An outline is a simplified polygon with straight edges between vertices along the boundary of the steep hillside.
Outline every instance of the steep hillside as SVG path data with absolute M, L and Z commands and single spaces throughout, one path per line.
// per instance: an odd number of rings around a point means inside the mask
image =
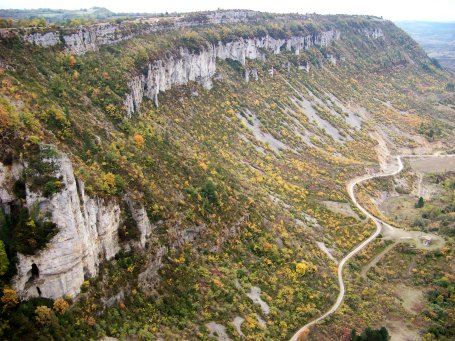
M 352 203 L 345 188 L 348 180 L 387 164 L 390 154 L 452 150 L 455 101 L 452 78 L 437 67 L 413 40 L 393 24 L 378 18 L 358 16 L 280 15 L 242 11 L 224 11 L 109 23 L 76 28 L 6 29 L 1 31 L 0 59 L 2 95 L 0 99 L 1 158 L 0 171 L 1 266 L 3 337 L 14 339 L 83 339 L 110 336 L 122 338 L 207 339 L 216 333 L 219 338 L 286 339 L 308 321 L 324 312 L 338 296 L 335 258 L 339 259 L 374 231 L 374 225 Z M 370 325 L 371 320 L 362 319 L 354 327 Z

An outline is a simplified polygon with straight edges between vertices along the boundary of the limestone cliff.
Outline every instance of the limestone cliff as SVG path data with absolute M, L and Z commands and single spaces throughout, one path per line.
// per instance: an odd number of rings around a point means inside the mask
M 23 299 L 38 296 L 53 298 L 57 298 L 65 295 L 74 296 L 78 293 L 85 278 L 97 275 L 100 262 L 112 259 L 121 247 L 118 238 L 118 230 L 122 222 L 120 205 L 117 201 L 88 196 L 85 192 L 83 183 L 75 178 L 72 165 L 68 157 L 61 153 L 51 161 L 56 166 L 54 175 L 62 180 L 63 187 L 60 191 L 49 198 L 44 197 L 41 193 L 33 192 L 28 186 L 26 192 L 26 206 L 30 210 L 38 206 L 40 214 L 43 218 L 48 214 L 51 220 L 58 226 L 59 232 L 53 237 L 45 248 L 34 255 L 28 255 L 18 254 L 17 274 L 14 279 L 14 287 Z M 22 165 L 14 162 L 12 166 L 7 166 L 0 164 L 0 201 L 4 209 L 8 214 L 8 208 L 15 200 L 11 190 L 12 184 L 22 173 Z M 144 247 L 146 240 L 152 230 L 151 225 L 143 207 L 139 204 L 133 202 L 130 198 L 126 199 L 140 232 L 139 247 Z
M 36 28 L 31 29 L 27 29 L 22 33 L 16 31 L 6 30 L 0 30 L 0 37 L 10 34 L 19 34 L 26 42 L 43 47 L 50 47 L 62 44 L 65 51 L 80 55 L 92 51 L 97 51 L 102 45 L 111 45 L 131 38 L 138 35 L 145 34 L 153 32 L 205 25 L 210 24 L 220 24 L 244 22 L 252 20 L 256 17 L 257 12 L 244 10 L 227 10 L 207 13 L 195 18 L 184 15 L 168 18 L 142 18 L 138 20 L 126 21 L 122 23 L 100 23 L 88 26 L 82 26 L 75 28 L 45 29 L 41 30 Z
M 378 28 L 372 28 L 370 29 L 364 29 L 364 31 L 363 31 L 366 36 L 373 39 L 377 39 L 384 36 L 384 34 L 382 30 Z
M 57 31 L 45 32 L 35 32 L 24 35 L 24 38 L 27 42 L 45 47 L 54 46 L 61 43 L 65 46 L 65 50 L 77 54 L 83 54 L 89 51 L 95 51 L 102 45 L 111 45 L 130 38 L 132 34 L 118 25 L 102 23 L 86 27 L 81 27 L 71 32 L 65 34 L 61 34 Z
M 283 48 L 298 55 L 301 50 L 316 46 L 327 46 L 340 38 L 340 31 L 330 30 L 313 35 L 292 37 L 288 39 L 276 39 L 268 35 L 264 37 L 243 39 L 225 43 L 219 41 L 217 45 L 209 44 L 200 53 L 191 53 L 186 49 L 181 49 L 178 57 L 171 57 L 166 60 L 159 60 L 148 63 L 147 73 L 133 77 L 128 84 L 130 91 L 125 97 L 124 104 L 128 118 L 139 110 L 143 97 L 151 99 L 158 105 L 158 94 L 170 89 L 174 85 L 182 85 L 194 80 L 210 90 L 212 86 L 212 78 L 216 72 L 216 59 L 232 59 L 245 65 L 247 59 L 265 59 L 263 50 L 268 50 L 278 55 Z

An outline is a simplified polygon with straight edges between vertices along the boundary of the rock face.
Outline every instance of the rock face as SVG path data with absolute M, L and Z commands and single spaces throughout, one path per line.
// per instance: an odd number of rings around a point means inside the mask
M 384 37 L 383 31 L 382 30 L 378 28 L 373 28 L 375 29 L 364 29 L 364 35 L 370 38 L 375 39 L 382 37 Z
M 253 69 L 246 68 L 245 71 L 245 82 L 249 82 L 250 78 L 250 76 L 256 81 L 260 80 L 259 79 L 258 72 L 256 68 L 251 68 Z
M 336 56 L 332 55 L 333 54 L 329 54 L 327 55 L 327 59 L 332 65 L 336 66 L 337 62 L 337 60 Z
M 307 62 L 306 62 L 298 67 L 300 69 L 298 70 L 303 70 L 307 72 L 308 73 L 309 73 L 311 64 L 310 63 L 308 60 Z
M 93 276 L 97 274 L 99 262 L 113 258 L 120 248 L 118 241 L 117 232 L 120 222 L 120 206 L 114 202 L 109 202 L 99 198 L 91 198 L 85 194 L 82 182 L 76 183 L 71 162 L 64 154 L 52 161 L 57 166 L 55 177 L 61 177 L 64 188 L 50 198 L 46 198 L 27 189 L 26 204 L 30 211 L 33 207 L 39 207 L 41 215 L 49 213 L 53 222 L 58 226 L 59 232 L 49 243 L 45 249 L 32 256 L 18 255 L 18 272 L 14 280 L 14 286 L 22 298 L 28 298 L 38 296 L 56 298 L 66 295 L 74 296 L 78 293 L 85 276 Z M 34 274 L 32 268 L 36 269 Z
M 209 13 L 207 17 L 210 23 L 217 24 L 229 23 L 242 22 L 255 18 L 257 13 L 253 11 L 245 10 L 226 10 L 222 11 L 217 11 Z
M 239 10 L 228 10 L 211 12 L 193 20 L 184 16 L 176 17 L 172 18 L 172 20 L 164 18 L 143 18 L 139 21 L 126 21 L 120 24 L 102 23 L 75 28 L 63 28 L 59 30 L 46 31 L 28 30 L 24 34 L 20 34 L 26 42 L 44 47 L 49 47 L 63 44 L 65 51 L 80 55 L 90 51 L 97 51 L 101 45 L 111 45 L 131 38 L 137 35 L 166 30 L 198 26 L 209 24 L 220 24 L 244 22 L 252 20 L 256 17 L 257 13 L 253 11 Z M 15 31 L 4 30 L 0 32 L 0 37 L 9 34 L 16 34 Z
M 153 229 L 144 207 L 144 206 L 136 204 L 129 196 L 126 196 L 125 200 L 131 212 L 132 216 L 135 221 L 140 232 L 139 247 L 143 249 L 146 245 L 146 243 L 153 231 Z
M 59 154 L 56 158 L 52 159 L 55 169 L 54 177 L 59 177 L 64 185 L 61 191 L 48 198 L 27 188 L 26 199 L 26 205 L 29 210 L 38 207 L 41 216 L 45 217 L 49 213 L 50 219 L 58 226 L 59 231 L 50 241 L 46 247 L 33 256 L 18 254 L 17 274 L 14 279 L 14 287 L 21 297 L 25 299 L 38 296 L 46 297 L 54 299 L 65 295 L 74 296 L 79 293 L 80 287 L 86 277 L 96 276 L 100 262 L 112 259 L 120 249 L 118 238 L 118 230 L 121 224 L 120 204 L 116 201 L 90 197 L 85 192 L 83 183 L 75 179 L 71 162 L 65 154 Z M 0 166 L 0 188 L 1 202 L 4 209 L 13 201 L 14 197 L 10 190 L 12 181 L 20 177 L 20 166 Z M 143 206 L 133 203 L 131 199 L 127 199 L 132 208 L 131 212 L 141 232 L 139 244 L 142 248 L 152 230 Z
M 65 46 L 65 50 L 77 54 L 83 54 L 89 51 L 96 51 L 102 45 L 111 45 L 127 39 L 131 38 L 132 34 L 123 29 L 120 25 L 102 23 L 86 27 L 81 27 L 70 33 L 66 34 L 61 34 L 57 31 L 53 31 L 44 33 L 38 32 L 31 33 L 24 36 L 24 41 L 44 47 L 54 46 L 61 43 Z
M 212 86 L 212 79 L 216 72 L 216 59 L 232 59 L 245 65 L 247 59 L 265 59 L 263 49 L 271 51 L 275 54 L 279 54 L 282 48 L 299 54 L 302 49 L 307 49 L 313 46 L 327 46 L 340 37 L 340 33 L 334 30 L 330 30 L 316 35 L 311 35 L 286 39 L 278 39 L 268 36 L 258 38 L 242 39 L 226 43 L 218 42 L 217 46 L 210 44 L 199 53 L 191 53 L 186 49 L 181 48 L 178 57 L 171 57 L 166 60 L 158 60 L 148 64 L 147 72 L 133 78 L 128 84 L 130 91 L 126 96 L 124 101 L 127 117 L 140 110 L 140 106 L 144 97 L 152 99 L 158 107 L 158 94 L 170 89 L 174 85 L 182 85 L 194 80 L 209 90 Z M 249 80 L 249 75 L 245 77 Z
M 144 271 L 140 273 L 138 277 L 139 281 L 139 285 L 144 292 L 148 295 L 155 295 L 156 293 L 155 287 L 159 279 L 158 271 L 162 265 L 162 260 L 168 253 L 170 248 L 171 250 L 179 248 L 183 245 L 194 241 L 204 229 L 206 225 L 198 225 L 196 226 L 190 227 L 183 230 L 176 226 L 170 229 L 169 235 L 171 236 L 172 240 L 169 244 L 169 248 L 162 245 L 153 256 L 149 259 Z

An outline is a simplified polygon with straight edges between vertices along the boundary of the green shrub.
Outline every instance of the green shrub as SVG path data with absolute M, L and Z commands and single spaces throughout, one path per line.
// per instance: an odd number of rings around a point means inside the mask
M 9 261 L 6 253 L 5 246 L 2 240 L 0 240 L 0 276 L 3 276 L 8 270 L 9 265 Z
M 55 178 L 51 178 L 50 180 L 45 183 L 43 190 L 43 195 L 46 197 L 50 197 L 61 190 L 64 186 L 64 184 L 59 180 Z
M 17 208 L 12 212 L 10 232 L 12 236 L 14 251 L 29 255 L 33 255 L 39 250 L 45 247 L 50 240 L 58 233 L 58 228 L 56 224 L 46 219 L 41 218 L 37 207 L 33 208 L 31 213 L 29 214 L 27 208 L 22 206 Z
M 121 204 L 122 210 L 123 225 L 119 228 L 118 233 L 120 240 L 124 242 L 132 240 L 139 240 L 140 236 L 140 231 L 138 227 L 135 219 L 133 218 L 131 210 L 129 206 L 125 201 Z
M 23 178 L 16 180 L 13 186 L 13 192 L 17 198 L 22 199 L 26 199 L 26 186 L 25 182 Z
M 384 327 L 380 327 L 382 328 L 376 330 L 369 327 L 367 327 L 362 333 L 361 335 L 357 335 L 356 331 L 357 330 L 353 329 L 351 335 L 351 340 L 354 341 L 386 341 L 390 340 L 390 337 L 388 332 L 386 328 Z
M 200 188 L 200 193 L 204 201 L 204 203 L 208 204 L 211 206 L 218 206 L 219 204 L 219 199 L 215 184 L 210 180 L 209 180 Z

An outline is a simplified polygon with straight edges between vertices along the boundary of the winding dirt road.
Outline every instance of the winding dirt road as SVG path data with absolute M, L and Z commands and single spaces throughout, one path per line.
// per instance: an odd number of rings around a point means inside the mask
M 389 172 L 387 171 L 374 174 L 367 174 L 350 180 L 347 185 L 347 191 L 352 201 L 361 212 L 365 214 L 366 217 L 371 219 L 376 225 L 376 230 L 372 235 L 356 247 L 341 260 L 338 266 L 338 271 L 339 293 L 336 301 L 329 310 L 319 317 L 313 320 L 302 327 L 293 335 L 290 341 L 298 341 L 300 336 L 305 335 L 310 327 L 316 324 L 335 312 L 339 307 L 344 299 L 345 291 L 345 285 L 343 279 L 343 269 L 346 263 L 355 255 L 363 249 L 380 234 L 383 227 L 388 228 L 392 230 L 397 228 L 389 225 L 371 214 L 365 208 L 360 205 L 355 196 L 354 190 L 356 185 L 365 181 L 375 178 L 393 176 L 401 172 L 403 168 L 402 158 L 425 157 L 451 157 L 455 156 L 454 154 L 446 155 L 436 154 L 438 155 L 400 155 L 396 156 L 397 166 L 395 170 Z

